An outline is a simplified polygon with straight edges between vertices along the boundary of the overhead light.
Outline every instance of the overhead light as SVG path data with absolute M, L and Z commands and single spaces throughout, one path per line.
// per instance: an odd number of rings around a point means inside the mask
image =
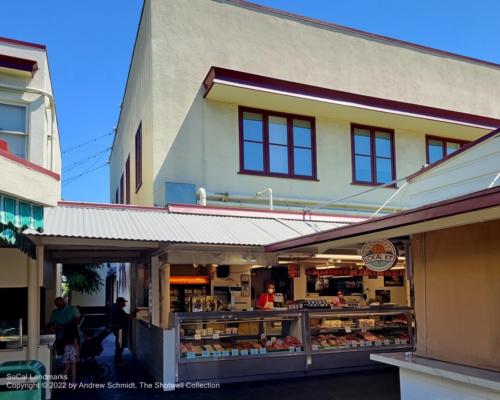
M 250 253 L 248 253 L 250 252 L 246 253 L 242 256 L 242 260 L 249 263 L 253 263 L 257 261 L 256 257 Z
M 353 260 L 357 260 L 361 261 L 362 259 L 363 258 L 359 255 L 352 255 L 332 254 L 317 254 L 313 256 L 313 258 L 318 259 L 334 259 Z M 400 261 L 404 261 L 406 257 L 398 257 L 399 262 Z
M 258 269 L 265 268 L 268 266 L 262 265 L 255 265 L 251 266 L 252 271 L 254 269 Z

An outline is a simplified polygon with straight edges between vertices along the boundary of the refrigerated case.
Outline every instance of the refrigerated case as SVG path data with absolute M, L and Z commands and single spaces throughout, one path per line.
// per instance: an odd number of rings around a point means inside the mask
M 22 339 L 23 335 L 22 330 L 22 319 L 15 320 L 0 320 L 0 350 L 5 350 L 22 349 L 23 345 Z
M 304 346 L 305 328 L 304 313 L 299 311 L 251 311 L 247 312 L 232 312 L 175 313 L 176 341 L 177 345 L 176 354 L 177 363 L 176 380 L 180 382 L 205 380 L 223 382 L 265 379 L 273 377 L 300 376 L 306 368 L 306 356 Z
M 414 347 L 413 316 L 412 308 L 407 307 L 399 308 L 382 308 L 368 309 L 313 311 L 309 309 L 307 327 L 307 350 L 311 357 L 309 371 L 321 371 L 351 369 L 367 367 L 377 364 L 370 360 L 369 354 L 376 352 L 412 351 Z

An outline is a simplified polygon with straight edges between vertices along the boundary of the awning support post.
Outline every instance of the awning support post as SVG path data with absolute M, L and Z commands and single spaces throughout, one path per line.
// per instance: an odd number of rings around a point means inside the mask
M 28 298 L 27 349 L 27 359 L 32 360 L 37 359 L 37 349 L 39 345 L 40 337 L 40 280 L 42 275 L 44 259 L 44 247 L 41 245 L 36 245 L 36 260 L 29 259 L 28 263 Z

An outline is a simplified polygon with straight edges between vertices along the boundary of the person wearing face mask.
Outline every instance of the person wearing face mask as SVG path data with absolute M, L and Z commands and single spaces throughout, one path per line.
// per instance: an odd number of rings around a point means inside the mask
M 268 283 L 266 287 L 266 292 L 262 293 L 258 299 L 256 303 L 256 307 L 259 309 L 266 310 L 272 310 L 274 301 L 275 285 L 272 283 Z

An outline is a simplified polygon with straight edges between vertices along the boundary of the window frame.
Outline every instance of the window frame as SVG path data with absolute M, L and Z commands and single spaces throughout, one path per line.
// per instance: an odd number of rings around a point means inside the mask
M 451 143 L 458 144 L 460 148 L 455 151 L 458 151 L 464 146 L 471 142 L 470 141 L 458 139 L 448 138 L 450 137 L 444 137 L 426 134 L 426 140 L 425 144 L 426 148 L 426 165 L 430 165 L 440 161 L 447 156 L 446 151 L 446 143 Z M 442 142 L 442 157 L 438 160 L 431 163 L 429 159 L 430 154 L 429 153 L 429 143 L 431 140 L 438 141 Z
M 142 143 L 142 121 L 141 121 L 135 135 L 135 192 L 137 193 L 141 187 L 143 182 L 142 177 L 142 152 L 143 148 Z
M 355 185 L 372 186 L 388 185 L 385 187 L 395 188 L 396 184 L 387 185 L 387 183 L 380 183 L 376 181 L 377 174 L 376 161 L 377 160 L 375 144 L 375 132 L 381 132 L 388 133 L 391 141 L 391 168 L 392 178 L 389 182 L 394 181 L 396 179 L 396 163 L 395 140 L 395 133 L 394 129 L 377 127 L 374 126 L 351 123 L 351 156 L 352 178 L 351 184 Z M 371 182 L 363 181 L 356 180 L 355 145 L 355 129 L 359 129 L 368 130 L 370 133 L 370 154 L 371 176 Z
M 239 106 L 238 113 L 239 137 L 239 174 L 261 176 L 302 180 L 318 181 L 317 174 L 316 128 L 315 119 L 314 117 L 249 107 Z M 243 118 L 244 112 L 258 113 L 262 115 L 263 133 L 263 171 L 248 170 L 244 168 L 244 151 Z M 270 165 L 269 118 L 270 116 L 285 118 L 287 122 L 287 140 L 288 172 L 284 173 L 270 172 Z M 312 175 L 300 175 L 294 173 L 294 150 L 295 148 L 293 138 L 293 119 L 309 121 L 311 125 L 311 171 Z M 302 148 L 300 145 L 296 147 Z
M 4 100 L 0 100 L 0 105 L 5 105 L 10 106 L 19 107 L 24 109 L 24 131 L 16 131 L 0 129 L 0 133 L 13 136 L 20 136 L 24 137 L 24 157 L 19 157 L 25 160 L 30 160 L 30 150 L 29 146 L 30 136 L 30 111 L 29 106 L 25 103 L 12 102 Z M 9 152 L 13 154 L 11 150 L 9 148 Z
M 131 197 L 130 182 L 130 154 L 129 154 L 126 161 L 125 166 L 125 204 L 130 204 Z

